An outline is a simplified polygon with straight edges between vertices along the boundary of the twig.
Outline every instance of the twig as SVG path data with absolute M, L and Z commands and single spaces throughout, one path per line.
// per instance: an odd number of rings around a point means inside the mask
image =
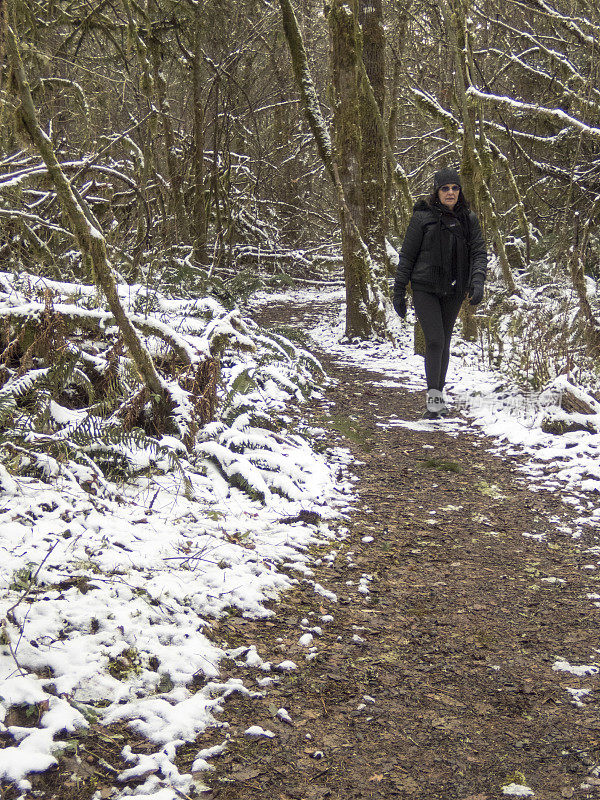
M 328 716 L 329 713 L 327 708 L 321 695 L 319 695 L 319 698 L 323 707 L 325 715 Z
M 18 627 L 20 627 L 14 616 L 13 612 L 29 593 L 32 586 L 36 581 L 40 571 L 47 560 L 59 543 L 55 542 L 48 551 L 37 568 L 35 573 L 30 577 L 28 586 L 22 594 L 12 606 L 6 611 L 6 619 L 14 624 Z
M 14 611 L 27 596 L 35 583 L 41 569 L 59 542 L 55 542 L 46 554 L 37 568 L 35 573 L 30 577 L 28 585 L 26 589 L 12 606 L 7 610 L 6 614 L 1 623 L 5 641 L 9 649 L 11 655 L 21 675 L 27 674 L 20 664 L 17 657 L 17 651 L 24 632 L 24 625 L 21 626 L 15 616 Z M 8 628 L 9 622 L 15 625 L 19 631 L 19 641 L 14 649 Z

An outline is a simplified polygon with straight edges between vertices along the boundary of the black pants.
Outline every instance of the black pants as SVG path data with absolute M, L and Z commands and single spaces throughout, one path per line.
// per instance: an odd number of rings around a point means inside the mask
M 444 386 L 449 359 L 452 330 L 464 298 L 463 296 L 447 296 L 441 297 L 425 291 L 413 290 L 413 303 L 418 320 L 423 330 L 426 344 L 425 359 L 425 370 L 428 389 L 442 390 Z

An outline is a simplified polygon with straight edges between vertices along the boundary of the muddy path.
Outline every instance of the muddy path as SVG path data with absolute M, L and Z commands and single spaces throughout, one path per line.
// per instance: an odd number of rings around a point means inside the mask
M 491 440 L 466 431 L 455 437 L 441 423 L 424 430 L 380 426 L 382 419 L 416 420 L 421 412 L 423 394 L 374 385 L 382 376 L 342 367 L 319 352 L 330 375 L 339 381 L 306 411 L 312 424 L 325 428 L 329 443 L 349 448 L 355 458 L 357 506 L 347 521 L 348 535 L 328 558 L 329 547 L 317 552 L 313 579 L 337 596 L 337 603 L 315 593 L 312 585 L 302 581 L 274 607 L 277 615 L 265 623 L 230 617 L 219 622 L 216 635 L 233 646 L 260 641 L 259 654 L 269 660 L 294 659 L 299 669 L 284 673 L 263 697 L 233 698 L 227 704 L 229 751 L 213 761 L 216 770 L 204 778 L 218 799 L 417 798 L 421 800 L 489 800 L 504 797 L 503 788 L 511 784 L 530 787 L 538 799 L 600 797 L 600 727 L 598 678 L 595 674 L 579 676 L 557 668 L 560 664 L 591 665 L 598 656 L 598 610 L 588 595 L 599 591 L 593 533 L 576 541 L 564 530 L 574 514 L 556 492 L 530 488 L 517 459 L 490 454 Z M 302 310 L 284 306 L 261 313 L 263 322 L 302 322 Z M 190 760 L 199 748 L 223 740 L 223 731 L 211 731 L 190 750 Z M 243 732 L 256 723 L 276 736 L 251 738 Z M 313 656 L 299 637 L 314 626 Z M 279 708 L 286 708 L 292 723 L 277 718 Z

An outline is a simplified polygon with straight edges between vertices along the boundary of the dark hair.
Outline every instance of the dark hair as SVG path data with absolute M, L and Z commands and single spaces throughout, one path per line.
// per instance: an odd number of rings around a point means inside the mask
M 463 210 L 467 214 L 470 210 L 470 205 L 463 193 L 462 188 L 460 188 L 459 195 L 457 202 L 453 209 L 455 213 L 459 213 Z M 430 194 L 426 201 L 430 207 L 435 208 L 443 209 L 443 205 L 439 199 L 438 190 L 436 190 Z

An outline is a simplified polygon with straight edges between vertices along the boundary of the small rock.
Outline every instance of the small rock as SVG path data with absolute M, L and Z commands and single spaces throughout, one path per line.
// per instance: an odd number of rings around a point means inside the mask
M 264 729 L 257 725 L 253 726 L 244 731 L 244 735 L 254 737 L 261 737 L 274 738 L 275 734 L 273 732 Z
M 297 669 L 297 665 L 293 661 L 289 660 L 284 660 L 273 668 L 279 671 L 292 671 Z
M 289 714 L 285 708 L 279 708 L 276 713 L 276 717 L 282 721 L 290 725 L 293 725 L 293 722 Z

